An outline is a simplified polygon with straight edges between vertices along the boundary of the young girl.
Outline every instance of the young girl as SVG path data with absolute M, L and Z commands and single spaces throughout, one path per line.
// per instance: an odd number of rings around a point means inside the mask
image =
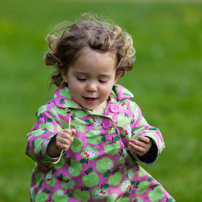
M 140 202 L 175 201 L 161 185 L 139 165 L 138 161 L 147 165 L 153 164 L 158 158 L 164 147 L 164 142 L 160 132 L 157 128 L 149 125 L 142 115 L 141 111 L 137 104 L 129 99 L 134 96 L 126 89 L 115 82 L 133 67 L 135 53 L 132 40 L 128 33 L 123 33 L 120 27 L 115 27 L 111 29 L 112 25 L 98 21 L 88 15 L 84 15 L 83 19 L 70 26 L 62 28 L 50 34 L 47 40 L 50 49 L 45 58 L 45 64 L 55 66 L 56 71 L 52 76 L 52 81 L 58 88 L 51 100 L 39 108 L 36 114 L 38 120 L 31 131 L 27 136 L 26 154 L 34 160 L 35 164 L 32 175 L 30 192 L 32 201 L 40 202 L 51 201 L 58 202 L 73 201 L 93 202 L 97 200 L 101 202 Z M 61 36 L 56 35 L 62 31 Z

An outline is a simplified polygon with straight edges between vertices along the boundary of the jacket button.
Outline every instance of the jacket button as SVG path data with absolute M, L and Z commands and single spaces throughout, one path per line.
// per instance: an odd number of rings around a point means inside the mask
M 108 128 L 111 126 L 111 121 L 108 119 L 104 119 L 102 123 L 103 128 L 107 129 Z
M 114 104 L 110 106 L 110 108 L 111 112 L 116 113 L 120 111 L 120 108 L 118 104 Z

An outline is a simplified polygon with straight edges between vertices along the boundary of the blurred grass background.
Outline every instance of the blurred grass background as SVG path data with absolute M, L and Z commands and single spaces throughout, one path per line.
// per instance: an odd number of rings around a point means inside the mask
M 89 11 L 104 15 L 105 18 L 109 18 L 122 27 L 133 37 L 135 47 L 137 51 L 137 60 L 132 71 L 118 81 L 134 93 L 134 99 L 139 105 L 145 117 L 149 123 L 161 129 L 166 143 L 166 148 L 157 162 L 153 165 L 145 168 L 150 174 L 154 176 L 177 201 L 184 202 L 191 202 L 202 201 L 202 177 L 201 173 L 202 163 L 201 137 L 202 125 L 201 121 L 202 107 L 202 84 L 201 80 L 202 72 L 202 1 L 197 1 L 149 1 L 122 1 L 116 0 L 100 1 L 37 0 L 33 1 L 17 0 L 0 1 L 0 110 L 1 114 L 0 129 L 0 202 L 22 202 L 29 201 L 29 186 L 31 173 L 34 163 L 24 153 L 26 142 L 26 135 L 32 127 L 36 120 L 35 111 L 52 97 L 52 92 L 48 91 L 48 78 L 53 69 L 43 66 L 43 57 L 48 48 L 44 38 L 55 25 L 65 20 L 71 20 L 83 13 Z

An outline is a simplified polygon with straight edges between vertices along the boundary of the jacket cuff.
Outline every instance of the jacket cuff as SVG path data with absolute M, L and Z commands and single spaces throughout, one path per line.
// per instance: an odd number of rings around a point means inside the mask
M 154 162 L 156 160 L 158 153 L 158 149 L 156 145 L 151 138 L 152 144 L 152 145 L 148 152 L 144 155 L 142 156 L 138 156 L 137 154 L 137 158 L 142 162 L 146 164 L 150 164 Z

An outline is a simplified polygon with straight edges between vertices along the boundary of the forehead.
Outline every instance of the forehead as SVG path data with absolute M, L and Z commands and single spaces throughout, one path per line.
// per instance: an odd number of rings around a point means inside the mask
M 78 59 L 80 57 L 84 56 L 84 57 L 93 55 L 99 57 L 110 57 L 115 60 L 116 60 L 116 55 L 114 53 L 107 51 L 105 52 L 101 50 L 97 49 L 93 49 L 88 46 L 84 47 L 78 52 L 76 59 Z
M 104 70 L 102 71 L 106 71 L 109 67 L 109 69 L 115 69 L 116 67 L 116 55 L 110 52 L 105 52 L 98 50 L 94 50 L 88 47 L 84 47 L 86 48 L 82 48 L 80 52 L 78 54 L 74 62 L 71 66 L 72 67 L 82 69 L 84 70 L 88 68 L 89 67 L 97 67 L 94 69 L 98 69 L 99 68 Z

